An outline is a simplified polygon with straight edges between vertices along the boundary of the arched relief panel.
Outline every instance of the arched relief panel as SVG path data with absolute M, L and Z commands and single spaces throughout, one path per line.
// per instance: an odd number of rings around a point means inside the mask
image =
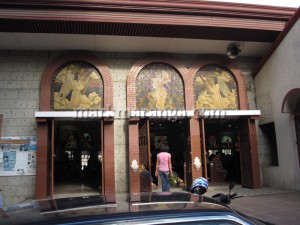
M 206 67 L 205 66 L 213 65 L 220 69 L 216 74 L 220 73 L 220 75 L 225 78 L 221 80 L 222 85 L 226 85 L 228 88 L 224 87 L 225 92 L 228 91 L 232 91 L 234 88 L 234 84 L 232 84 L 232 81 L 228 83 L 228 80 L 231 74 L 236 82 L 237 86 L 237 95 L 238 97 L 237 102 L 239 102 L 239 107 L 236 109 L 245 110 L 249 109 L 247 98 L 247 93 L 245 80 L 240 70 L 231 62 L 226 59 L 220 58 L 216 56 L 203 56 L 204 58 L 197 61 L 190 67 L 189 71 L 189 75 L 193 82 L 197 79 L 197 75 L 201 69 Z M 194 96 L 195 94 L 199 93 L 194 89 L 195 87 L 193 86 L 193 91 L 194 100 L 193 105 L 195 109 L 196 107 L 195 102 L 196 104 L 195 98 L 197 98 L 200 96 Z M 232 107 L 226 107 L 226 109 L 233 109 Z M 211 78 L 216 83 L 217 79 Z M 229 95 L 233 98 L 233 92 Z M 221 72 L 225 72 L 223 76 Z M 223 93 L 220 94 L 223 96 Z
M 92 65 L 88 63 L 81 61 L 71 61 L 64 64 L 58 69 L 53 78 L 51 86 L 51 110 L 57 111 L 58 110 L 72 110 L 76 109 L 81 110 L 99 110 L 103 109 L 103 81 L 101 75 L 97 69 Z
M 129 73 L 127 81 L 127 108 L 130 110 L 146 107 L 147 109 L 148 102 L 151 102 L 151 98 L 158 96 L 159 92 L 155 93 L 155 85 L 163 85 L 163 89 L 161 89 L 162 96 L 171 94 L 169 93 L 171 85 L 178 84 L 180 83 L 179 77 L 180 75 L 183 83 L 182 92 L 180 86 L 174 91 L 172 96 L 173 102 L 171 103 L 166 101 L 162 101 L 157 105 L 150 103 L 150 106 L 153 105 L 154 109 L 163 108 L 160 106 L 175 108 L 182 108 L 181 101 L 173 100 L 180 97 L 180 93 L 184 96 L 183 104 L 183 108 L 188 109 L 192 106 L 193 101 L 189 97 L 192 93 L 192 84 L 188 76 L 188 71 L 186 67 L 178 61 L 174 59 L 161 57 L 156 57 L 154 58 L 149 58 L 140 60 L 135 63 Z M 148 96 L 142 94 L 141 90 L 144 85 L 147 86 L 150 95 Z M 159 73 L 155 73 L 156 70 Z
M 198 70 L 194 78 L 193 84 L 194 90 L 194 100 L 196 109 L 215 109 L 238 110 L 239 108 L 239 100 L 237 87 L 237 83 L 234 77 L 229 70 L 221 65 L 215 64 L 206 64 Z
M 185 109 L 183 80 L 181 78 L 180 74 L 171 66 L 167 64 L 163 63 L 153 63 L 145 66 L 139 73 L 136 79 L 136 101 L 137 109 L 155 110 L 174 109 Z
M 77 67 L 75 70 L 81 71 L 79 70 L 82 69 L 87 71 L 94 70 L 94 74 L 93 71 L 86 76 L 90 77 L 85 81 L 92 81 L 92 85 L 88 85 L 89 89 L 89 94 L 93 92 L 93 85 L 97 84 L 98 90 L 104 94 L 101 100 L 101 107 L 107 110 L 113 110 L 113 84 L 111 76 L 107 67 L 104 63 L 95 56 L 90 54 L 77 52 L 78 53 L 70 53 L 64 54 L 58 57 L 48 64 L 45 70 L 41 81 L 40 102 L 40 111 L 63 110 L 53 108 L 51 103 L 52 95 L 51 97 L 52 92 L 51 88 L 53 88 L 52 82 L 56 83 L 55 82 L 56 76 L 63 70 L 62 66 L 66 66 L 67 69 L 69 65 Z M 96 102 L 100 100 L 98 97 L 92 94 L 89 99 Z M 101 90 L 100 77 L 102 81 L 103 91 Z M 71 99 L 70 92 L 67 98 Z M 84 79 L 85 79 L 85 76 L 80 76 Z M 75 81 L 72 77 L 73 82 L 79 82 Z M 54 92 L 58 91 L 57 87 Z M 68 108 L 65 110 L 69 110 Z M 55 84 L 58 85 L 58 83 Z

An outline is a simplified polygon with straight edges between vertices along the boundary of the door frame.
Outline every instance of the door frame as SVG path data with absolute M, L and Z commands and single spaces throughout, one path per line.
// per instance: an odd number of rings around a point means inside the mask
M 60 145 L 61 147 L 61 142 L 63 142 L 63 138 L 59 138 L 59 140 L 56 140 L 57 134 L 57 132 L 63 132 L 64 129 L 60 130 L 62 126 L 68 126 L 73 125 L 76 130 L 77 134 L 79 134 L 77 131 L 77 127 L 81 127 L 79 130 L 85 133 L 86 129 L 85 127 L 83 130 L 81 124 L 87 122 L 91 123 L 92 121 L 93 125 L 97 125 L 92 128 L 96 130 L 93 136 L 94 142 L 95 144 L 95 140 L 98 139 L 100 140 L 99 145 L 99 150 L 101 150 L 101 154 L 104 154 L 103 153 L 103 146 L 104 148 L 103 141 L 103 120 L 93 121 L 94 120 L 83 121 L 79 120 L 73 121 L 72 120 L 70 125 L 70 120 L 53 120 L 52 119 L 50 128 L 51 130 L 51 136 L 49 136 L 49 139 L 51 143 L 51 148 L 49 154 L 49 194 L 52 199 L 54 198 L 55 192 L 55 185 L 56 187 L 55 178 L 55 173 L 56 175 L 55 168 L 55 148 L 59 148 Z M 101 163 L 101 186 L 103 183 L 103 163 Z M 60 148 L 59 151 L 63 151 L 67 149 L 64 148 Z M 102 187 L 101 193 L 99 191 L 99 194 L 103 194 L 103 189 Z M 78 135 L 78 140 L 76 141 L 79 141 L 80 137 Z M 99 136 L 95 134 L 99 133 Z M 58 134 L 61 136 L 61 133 Z M 80 144 L 77 145 L 80 146 Z
M 139 171 L 134 171 L 131 167 L 132 163 L 136 160 L 139 166 L 140 164 L 139 137 L 139 123 L 143 120 L 147 121 L 148 125 L 148 151 L 150 151 L 150 131 L 149 124 L 150 118 L 131 118 L 129 121 L 128 135 L 129 141 L 129 169 L 128 167 L 129 173 L 129 193 L 139 193 L 141 189 L 140 184 L 141 180 Z M 196 170 L 193 164 L 194 157 L 202 157 L 198 152 L 200 148 L 200 143 L 198 142 L 199 138 L 195 133 L 199 132 L 199 123 L 197 123 L 198 120 L 194 118 L 188 118 L 190 137 L 190 144 L 189 151 L 185 154 L 191 155 L 190 160 L 185 162 L 184 177 L 186 183 L 186 189 L 189 190 L 193 180 L 200 176 L 202 169 Z M 192 151 L 192 146 L 196 150 Z M 151 166 L 151 161 L 148 165 Z M 150 157 L 148 157 L 150 161 Z
M 246 143 L 246 151 L 249 150 L 249 153 L 245 152 L 245 154 L 243 154 L 242 149 L 240 149 L 241 175 L 242 183 L 242 187 L 251 188 L 257 188 L 261 187 L 260 176 L 259 160 L 257 142 L 255 119 L 255 118 L 248 117 L 246 118 L 241 118 L 239 122 L 239 144 L 241 148 L 243 144 L 245 145 Z M 251 164 L 247 166 L 243 164 L 243 160 L 245 162 L 251 162 Z M 249 176 L 243 176 L 243 174 L 247 174 Z
M 248 156 L 252 158 L 248 158 L 244 160 L 251 161 L 250 167 L 246 169 L 251 171 L 246 171 L 245 166 L 242 165 L 243 160 L 247 155 L 241 153 L 242 149 L 240 148 L 241 175 L 242 182 L 242 186 L 248 188 L 257 188 L 261 187 L 259 162 L 256 131 L 255 121 L 256 117 L 241 117 L 236 120 L 238 125 L 239 130 L 237 136 L 238 134 L 239 146 L 241 147 L 243 140 L 240 139 L 246 138 L 247 140 L 246 142 L 249 152 Z M 205 136 L 204 120 L 200 118 L 199 125 L 200 123 L 199 129 L 204 131 L 203 133 L 204 135 L 201 135 L 201 147 L 201 152 L 206 152 L 206 146 L 202 144 L 203 141 L 205 144 Z M 204 166 L 206 168 L 203 172 L 202 176 L 207 178 L 205 171 L 207 171 L 207 162 Z M 202 162 L 206 161 L 204 154 L 202 154 L 203 158 Z M 250 176 L 251 177 L 243 177 L 243 173 Z M 249 183 L 245 183 L 247 179 Z M 205 151 L 202 151 L 203 147 Z
M 139 130 L 139 137 L 138 135 L 139 141 L 139 153 L 143 152 L 141 153 L 143 154 L 139 154 L 139 164 L 140 166 L 144 166 L 145 171 L 140 171 L 140 192 L 151 192 L 152 190 L 152 184 L 151 186 L 152 181 L 151 177 L 152 177 L 151 171 L 150 142 L 150 123 L 149 119 L 141 119 L 138 126 Z M 142 168 L 139 169 L 142 170 Z
M 54 176 L 53 171 L 53 153 L 54 147 L 52 147 L 54 142 L 54 138 L 48 138 L 54 135 L 54 118 L 38 118 L 37 121 L 37 149 L 38 147 L 37 156 L 36 185 L 36 199 L 44 199 L 48 197 L 48 196 L 53 197 L 53 186 L 54 182 L 53 180 Z M 102 144 L 103 145 L 102 152 L 102 194 L 105 198 L 107 202 L 115 202 L 116 198 L 115 193 L 115 171 L 114 158 L 114 126 L 113 119 L 109 118 L 103 118 L 96 121 L 100 122 L 99 126 L 100 132 L 100 139 L 103 139 Z

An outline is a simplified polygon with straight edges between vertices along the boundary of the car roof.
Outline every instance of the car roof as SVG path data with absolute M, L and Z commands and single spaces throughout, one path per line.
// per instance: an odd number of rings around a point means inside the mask
M 30 202 L 9 207 L 5 210 L 10 218 L 5 220 L 6 224 L 47 224 L 68 223 L 71 221 L 99 221 L 108 223 L 123 223 L 127 220 L 135 221 L 144 220 L 149 220 L 155 218 L 155 220 L 162 220 L 168 218 L 169 222 L 177 218 L 180 213 L 180 218 L 193 218 L 197 217 L 210 218 L 218 216 L 227 217 L 230 215 L 238 217 L 237 213 L 227 206 L 215 203 L 213 199 L 207 197 L 181 192 L 164 193 L 160 192 L 153 192 L 149 193 L 144 193 L 118 194 L 116 202 L 107 202 L 104 196 L 97 195 L 55 199 L 49 199 Z

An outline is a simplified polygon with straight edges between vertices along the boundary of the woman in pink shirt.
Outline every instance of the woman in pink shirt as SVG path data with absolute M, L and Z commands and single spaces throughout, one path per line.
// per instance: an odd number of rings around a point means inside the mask
M 158 176 L 159 173 L 161 179 L 162 185 L 162 192 L 170 192 L 170 184 L 169 180 L 170 178 L 170 174 L 171 176 L 173 175 L 172 168 L 171 159 L 171 155 L 172 154 L 168 153 L 169 148 L 167 145 L 163 145 L 162 148 L 161 152 L 157 155 L 156 169 L 155 176 Z

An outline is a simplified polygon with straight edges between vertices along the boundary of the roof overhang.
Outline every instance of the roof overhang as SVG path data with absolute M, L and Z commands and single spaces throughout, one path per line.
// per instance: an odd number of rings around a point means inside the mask
M 226 48 L 232 42 L 239 42 L 243 48 L 239 55 L 250 57 L 263 57 L 295 13 L 297 8 L 280 7 L 212 1 L 208 0 L 155 0 L 151 1 L 145 0 L 128 1 L 120 0 L 35 0 L 27 1 L 12 0 L 8 1 L 0 1 L 0 50 L 20 50 L 55 51 L 80 50 L 102 52 L 138 52 L 149 53 L 153 52 L 187 54 L 213 54 L 226 55 Z
M 149 1 L 144 0 L 136 1 L 130 1 L 82 0 L 74 1 L 64 0 L 52 1 L 46 0 L 24 1 L 11 0 L 4 3 L 0 3 L 0 32 L 29 33 L 50 33 L 100 35 L 135 36 L 150 37 L 163 37 L 186 38 L 221 40 L 253 41 L 266 42 L 273 42 L 286 23 L 295 12 L 296 8 L 289 8 L 221 2 L 207 1 L 203 0 L 195 1 L 182 1 L 178 0 L 166 1 L 157 0 Z

